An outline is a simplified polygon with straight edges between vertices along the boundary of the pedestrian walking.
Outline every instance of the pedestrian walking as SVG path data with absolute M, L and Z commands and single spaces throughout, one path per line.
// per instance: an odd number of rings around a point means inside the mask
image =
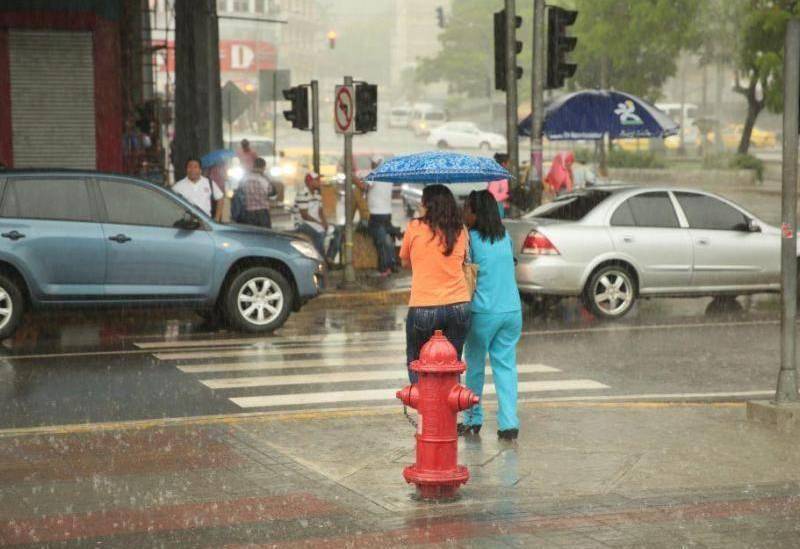
M 382 277 L 386 277 L 396 270 L 396 262 L 392 220 L 392 199 L 393 183 L 375 181 L 369 184 L 367 198 L 369 213 L 368 230 L 373 240 L 378 256 L 378 271 Z M 372 170 L 377 169 L 383 159 L 377 157 L 372 159 Z
M 410 370 L 411 363 L 419 358 L 421 348 L 433 335 L 436 330 L 442 330 L 461 356 L 470 321 L 470 295 L 463 269 L 467 251 L 467 233 L 463 225 L 462 214 L 451 191 L 445 185 L 429 185 L 423 189 L 420 211 L 421 217 L 410 222 L 404 235 L 400 255 L 403 267 L 412 269 L 411 293 L 406 324 L 407 362 L 410 383 L 417 383 L 417 374 Z
M 341 248 L 344 232 L 346 215 L 345 214 L 345 202 L 344 193 L 337 190 L 337 199 L 335 211 L 335 217 L 333 229 L 328 245 L 326 255 L 326 260 L 329 268 L 334 268 L 337 266 L 336 262 L 337 256 L 340 257 L 339 265 L 341 265 Z
M 521 302 L 516 284 L 513 245 L 499 217 L 496 201 L 488 191 L 473 191 L 465 202 L 464 219 L 469 229 L 470 260 L 478 266 L 478 278 L 471 305 L 471 324 L 465 347 L 465 357 L 467 365 L 466 383 L 477 396 L 483 395 L 485 376 L 485 360 L 488 352 L 499 405 L 497 416 L 498 435 L 501 439 L 512 440 L 517 438 L 519 430 L 519 421 L 517 413 L 518 377 L 516 358 L 516 347 L 521 335 L 522 323 Z M 483 421 L 483 410 L 480 404 L 465 412 L 463 422 L 457 426 L 460 434 L 480 432 Z
M 270 183 L 265 175 L 266 163 L 263 158 L 257 158 L 254 163 L 253 170 L 250 174 L 246 175 L 244 180 L 234 194 L 231 213 L 234 220 L 239 223 L 267 228 L 271 228 L 271 219 L 269 209 Z
M 258 158 L 258 154 L 252 149 L 249 140 L 243 138 L 240 143 L 240 149 L 237 153 L 241 166 L 247 171 L 252 171 L 254 167 L 256 159 Z
M 180 195 L 200 209 L 207 215 L 211 217 L 216 210 L 221 210 L 222 206 L 223 192 L 217 185 L 207 178 L 202 175 L 200 159 L 191 158 L 186 161 L 186 177 L 176 183 L 172 188 L 173 191 Z
M 216 221 L 227 223 L 231 221 L 231 204 L 233 196 L 233 190 L 227 177 L 228 163 L 225 159 L 220 159 L 207 170 L 207 176 L 220 190 L 223 194 L 223 198 L 220 207 L 212 209 Z
M 557 153 L 552 162 L 551 167 L 545 179 L 545 183 L 550 189 L 555 197 L 565 192 L 571 192 L 573 189 L 572 165 L 574 161 L 574 156 L 572 152 Z
M 501 179 L 499 180 L 491 181 L 488 185 L 488 190 L 496 200 L 498 205 L 498 209 L 501 219 L 506 216 L 507 201 L 509 197 L 509 185 L 507 179 Z M 508 154 L 504 153 L 496 153 L 494 156 L 495 161 L 504 168 L 508 168 Z
M 312 171 L 306 175 L 305 182 L 306 188 L 297 195 L 295 201 L 295 209 L 296 213 L 295 224 L 297 231 L 309 237 L 321 256 L 325 257 L 324 242 L 328 227 L 327 221 L 322 207 L 320 195 L 321 181 L 319 174 Z

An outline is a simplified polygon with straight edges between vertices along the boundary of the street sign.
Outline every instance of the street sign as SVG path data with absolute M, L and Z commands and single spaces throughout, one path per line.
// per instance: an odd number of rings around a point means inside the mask
M 233 81 L 229 81 L 222 87 L 222 104 L 223 116 L 226 122 L 231 123 L 240 117 L 251 105 L 251 98 L 239 89 Z
M 334 114 L 334 126 L 336 133 L 350 135 L 354 134 L 354 115 L 355 107 L 353 86 L 337 85 L 335 89 Z
M 259 100 L 261 103 L 269 101 L 280 101 L 284 99 L 281 95 L 281 90 L 289 88 L 291 85 L 290 70 L 277 70 L 269 69 L 269 70 L 259 70 Z

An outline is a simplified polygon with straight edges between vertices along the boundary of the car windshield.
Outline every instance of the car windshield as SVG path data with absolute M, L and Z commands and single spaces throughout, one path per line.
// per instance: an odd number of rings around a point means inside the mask
M 577 221 L 583 218 L 598 205 L 612 194 L 610 191 L 591 190 L 590 191 L 565 195 L 552 202 L 543 205 L 537 208 L 525 216 L 525 218 L 539 218 L 569 221 Z

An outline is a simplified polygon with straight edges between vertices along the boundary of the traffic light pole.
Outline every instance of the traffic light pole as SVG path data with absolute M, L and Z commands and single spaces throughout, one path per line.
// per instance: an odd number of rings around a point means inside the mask
M 782 168 L 782 225 L 781 254 L 782 291 L 781 338 L 781 364 L 776 393 L 777 404 L 798 401 L 796 346 L 797 278 L 797 212 L 798 142 L 798 99 L 800 95 L 800 19 L 790 19 L 787 26 L 785 42 L 784 67 L 783 151 Z
M 506 130 L 508 153 L 508 167 L 515 182 L 519 184 L 519 157 L 517 111 L 517 76 L 516 57 L 517 53 L 515 0 L 505 0 L 505 24 L 506 28 L 505 59 L 506 87 Z
M 352 161 L 352 147 L 353 133 L 346 133 L 344 136 L 344 161 L 345 183 L 345 233 L 344 256 L 344 280 L 343 289 L 351 288 L 355 286 L 355 273 L 353 263 L 353 251 L 354 247 L 353 236 L 354 201 L 353 186 Z M 354 79 L 350 76 L 345 76 L 344 81 L 344 85 L 352 88 Z
M 320 174 L 320 139 L 319 116 L 319 88 L 317 80 L 311 80 L 312 104 L 312 131 L 313 169 L 315 173 Z
M 533 29 L 532 76 L 532 128 L 530 158 L 530 189 L 534 197 L 534 204 L 538 205 L 541 201 L 542 192 L 543 162 L 543 141 L 542 136 L 544 112 L 545 47 L 545 0 L 534 0 Z

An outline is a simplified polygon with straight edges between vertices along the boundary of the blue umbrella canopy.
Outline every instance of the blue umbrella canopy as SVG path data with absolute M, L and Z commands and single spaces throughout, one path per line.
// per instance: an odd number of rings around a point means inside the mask
M 233 151 L 226 149 L 219 149 L 205 154 L 201 159 L 201 167 L 205 169 L 213 166 L 222 161 L 223 162 L 236 156 L 236 155 Z
M 680 125 L 663 112 L 641 98 L 620 91 L 604 90 L 585 90 L 563 96 L 546 107 L 543 132 L 549 140 L 597 140 L 608 134 L 611 139 L 624 138 L 661 138 L 677 134 Z M 520 135 L 530 136 L 532 131 L 532 117 L 530 115 L 519 124 Z
M 395 157 L 385 161 L 375 170 L 366 177 L 366 181 L 378 181 L 398 183 L 423 183 L 427 184 L 446 183 L 460 183 L 490 181 L 511 178 L 511 174 L 491 158 L 473 156 L 459 153 L 438 151 L 411 154 Z

